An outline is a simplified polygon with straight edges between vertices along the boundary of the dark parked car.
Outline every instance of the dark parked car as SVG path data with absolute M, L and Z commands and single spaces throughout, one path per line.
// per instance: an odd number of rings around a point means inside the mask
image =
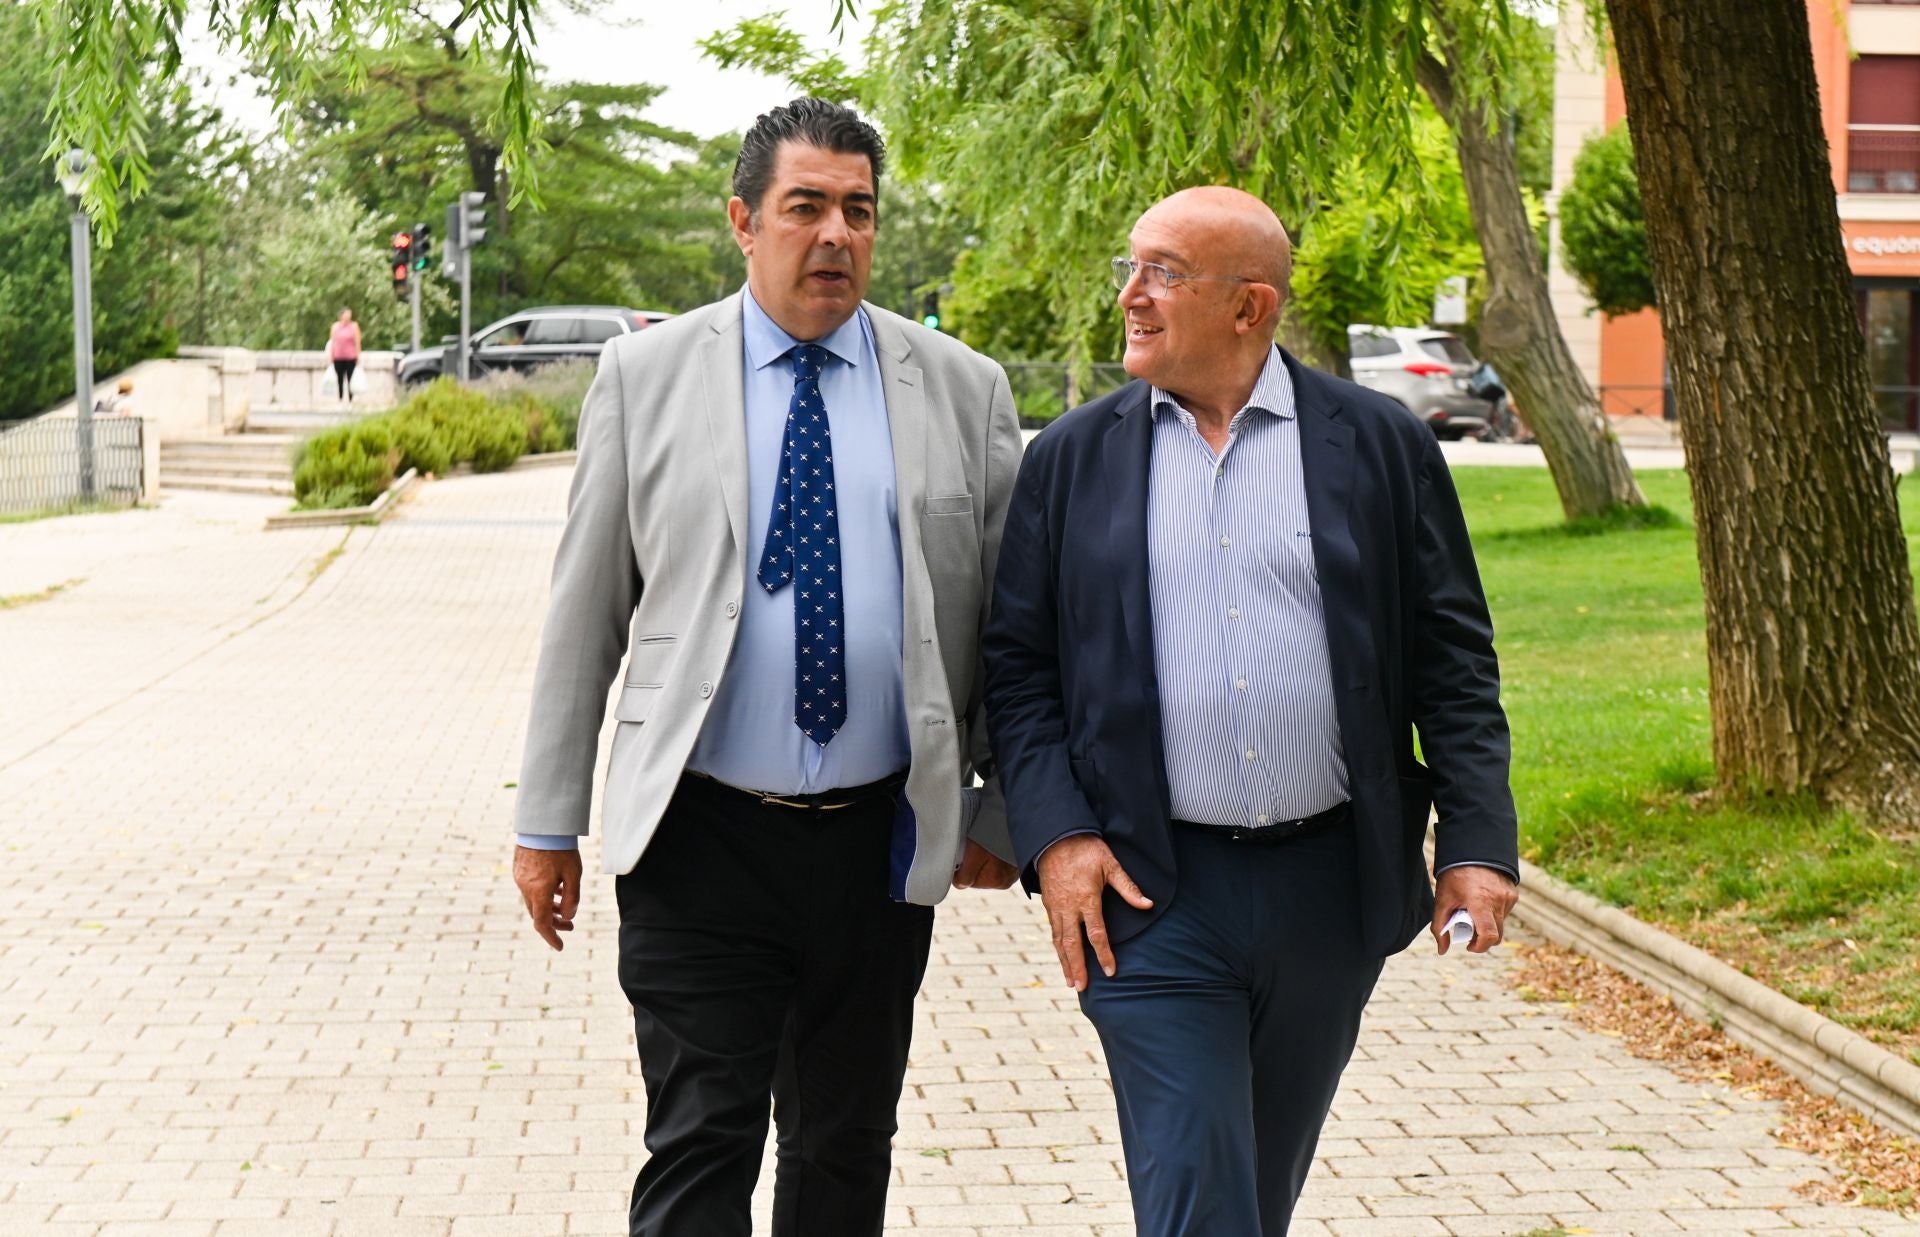
M 500 320 L 474 333 L 470 373 L 474 378 L 501 369 L 526 371 L 546 363 L 576 358 L 596 360 L 607 340 L 642 329 L 674 316 L 662 311 L 644 311 L 615 306 L 555 306 L 530 308 Z M 403 387 L 422 385 L 443 374 L 453 374 L 458 363 L 451 336 L 440 346 L 423 348 L 402 358 L 398 378 Z

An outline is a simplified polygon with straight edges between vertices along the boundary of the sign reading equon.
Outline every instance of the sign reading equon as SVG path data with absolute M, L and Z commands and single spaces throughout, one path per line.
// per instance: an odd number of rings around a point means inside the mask
M 1920 254 L 1920 236 L 1911 235 L 1882 236 L 1857 236 L 1850 239 L 1850 248 L 1857 254 L 1879 257 Z

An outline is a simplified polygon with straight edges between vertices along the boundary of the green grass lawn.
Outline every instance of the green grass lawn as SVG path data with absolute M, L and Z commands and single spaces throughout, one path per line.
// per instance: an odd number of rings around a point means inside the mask
M 1772 986 L 1920 1061 L 1920 844 L 1884 836 L 1851 817 L 1823 814 L 1805 802 L 1736 803 L 1702 793 L 1713 785 L 1702 601 L 1685 476 L 1674 471 L 1637 474 L 1650 500 L 1680 517 L 1672 525 L 1579 535 L 1567 532 L 1546 470 L 1461 467 L 1455 471 L 1493 614 L 1514 741 L 1513 785 L 1519 809 L 1522 853 L 1558 877 L 1690 939 Z M 1907 486 L 1903 512 L 1910 554 L 1920 548 L 1920 502 Z

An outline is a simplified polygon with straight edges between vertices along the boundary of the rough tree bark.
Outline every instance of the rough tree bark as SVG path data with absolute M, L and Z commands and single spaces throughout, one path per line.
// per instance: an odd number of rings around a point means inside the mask
M 1645 506 L 1645 500 L 1591 388 L 1572 357 L 1553 312 L 1543 260 L 1525 208 L 1512 144 L 1503 128 L 1496 125 L 1485 100 L 1476 101 L 1454 88 L 1454 54 L 1446 49 L 1447 62 L 1426 54 L 1415 68 L 1417 81 L 1452 130 L 1471 213 L 1487 271 L 1488 292 L 1481 318 L 1481 349 L 1499 372 L 1545 455 L 1567 518 L 1596 515 L 1618 506 Z
M 1920 636 L 1893 475 L 1873 407 L 1865 351 L 1853 304 L 1818 97 L 1805 0 L 1606 0 L 1623 84 L 1692 491 L 1706 606 L 1714 749 L 1721 786 L 1814 794 L 1906 827 L 1920 821 Z

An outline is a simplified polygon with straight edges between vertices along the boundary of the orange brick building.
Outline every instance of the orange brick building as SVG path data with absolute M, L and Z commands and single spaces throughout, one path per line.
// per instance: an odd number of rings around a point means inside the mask
M 1883 419 L 1890 430 L 1920 430 L 1920 0 L 1808 0 L 1813 50 L 1843 234 Z M 1557 195 L 1571 178 L 1573 160 L 1586 137 L 1617 124 L 1626 112 L 1617 76 L 1586 39 L 1584 18 L 1571 13 L 1561 19 L 1555 102 L 1554 185 L 1548 208 L 1555 217 L 1552 289 L 1556 311 L 1576 357 L 1610 413 L 1660 415 L 1667 410 L 1665 358 L 1657 311 L 1603 319 L 1564 267 L 1557 224 Z

